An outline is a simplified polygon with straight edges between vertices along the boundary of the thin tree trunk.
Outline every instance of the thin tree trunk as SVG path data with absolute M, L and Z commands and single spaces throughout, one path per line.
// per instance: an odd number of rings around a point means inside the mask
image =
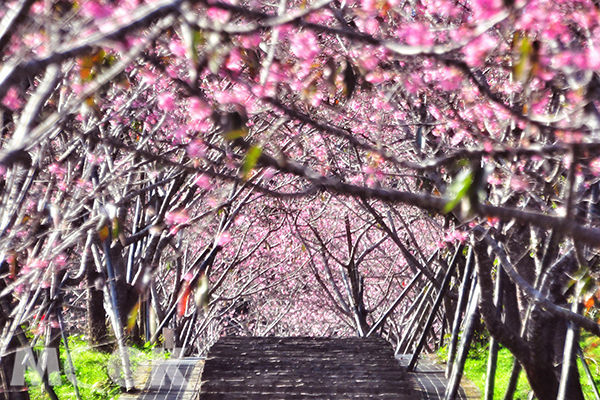
M 114 332 L 118 347 L 123 370 L 125 387 L 127 391 L 131 391 L 134 387 L 133 377 L 130 366 L 129 354 L 124 342 L 123 331 L 123 326 L 121 322 L 121 317 L 119 313 L 119 308 L 117 303 L 116 282 L 115 283 L 116 278 L 110 256 L 110 246 L 109 239 L 104 240 L 104 249 L 107 267 L 108 277 L 108 290 L 105 291 L 111 311 L 110 313 Z
M 473 247 L 469 246 L 467 258 L 467 262 L 464 273 L 453 323 L 451 337 L 448 347 L 448 356 L 447 365 L 445 373 L 446 377 L 450 378 L 453 363 L 454 363 L 462 319 L 462 314 L 467 305 L 471 291 L 472 274 L 474 267 L 474 260 Z
M 389 316 L 410 291 L 414 285 L 422 275 L 422 273 L 420 270 L 411 281 L 405 288 L 403 291 L 390 306 L 382 315 L 372 327 L 370 331 L 365 335 L 368 337 L 378 330 Z
M 583 396 L 577 368 L 576 357 L 576 350 L 578 346 L 578 327 L 572 323 L 568 323 L 568 328 L 565 340 L 561 376 L 557 400 L 583 400 Z M 572 304 L 572 311 L 578 313 L 580 304 L 577 297 L 577 295 Z
M 30 397 L 26 386 L 11 385 L 11 381 L 15 372 L 15 364 L 17 359 L 16 354 L 20 344 L 17 335 L 14 335 L 9 342 L 4 353 L 0 349 L 0 400 L 29 400 Z M 11 326 L 12 320 L 10 313 L 12 309 L 9 296 L 0 298 L 0 337 L 4 337 Z M 0 261 L 0 275 L 9 274 L 9 264 L 5 259 Z M 0 291 L 6 289 L 6 285 L 4 280 L 0 280 Z
M 91 253 L 91 248 L 86 246 L 84 257 L 86 257 L 85 264 L 86 303 L 87 337 L 87 342 L 89 346 L 98 348 L 98 350 L 109 352 L 109 348 L 106 344 L 107 333 L 106 318 L 106 312 L 104 306 L 104 298 L 102 288 L 104 284 L 102 276 L 96 270 L 94 259 Z
M 498 341 L 492 336 L 490 339 L 489 354 L 487 369 L 487 374 L 486 378 L 484 400 L 493 400 L 494 395 L 495 379 L 497 364 L 499 345 Z M 503 282 L 508 278 L 500 266 L 497 270 L 497 275 L 495 289 L 495 295 L 494 302 L 496 306 L 498 316 L 500 316 L 502 307 L 503 297 Z
M 460 382 L 462 378 L 464 367 L 470 346 L 473 337 L 476 324 L 479 318 L 478 304 L 480 292 L 478 286 L 474 283 L 473 289 L 468 309 L 465 326 L 458 354 L 453 367 L 444 398 L 446 400 L 455 400 L 460 386 Z
M 512 400 L 516 391 L 519 376 L 521 372 L 522 368 L 520 364 L 516 358 L 513 358 L 513 365 L 511 371 L 511 376 L 510 374 L 508 385 L 504 396 L 504 400 Z
M 69 369 L 67 376 L 73 385 L 75 395 L 78 400 L 82 400 L 80 393 L 77 379 L 68 341 L 68 335 L 65 329 L 64 322 L 62 316 L 62 311 L 57 307 L 56 311 L 60 329 L 62 340 L 63 338 L 64 347 Z
M 416 335 L 418 335 L 427 315 L 430 299 L 429 295 L 433 289 L 430 287 L 428 292 L 422 299 L 419 305 L 419 307 L 416 313 L 416 318 L 412 322 L 412 326 L 409 327 L 408 332 L 408 338 L 405 345 L 405 353 L 411 352 L 413 342 L 414 342 Z
M 30 398 L 27 387 L 23 386 L 12 385 L 11 381 L 15 372 L 16 354 L 19 344 L 17 338 L 13 337 L 9 344 L 5 354 L 0 354 L 0 400 L 29 400 Z M 0 307 L 0 327 L 4 328 L 3 310 Z
M 532 304 L 528 305 L 522 324 L 518 318 L 518 310 L 515 309 L 516 297 L 516 287 L 514 283 L 508 281 L 506 285 L 506 290 L 508 298 L 506 307 L 505 308 L 507 325 L 516 328 L 520 322 L 520 336 L 523 338 L 526 332 L 526 328 L 533 308 Z M 535 288 L 539 291 L 541 283 L 541 278 L 549 268 L 550 260 L 554 257 L 558 247 L 558 236 L 553 229 L 548 238 L 545 246 L 544 255 L 542 259 L 542 271 L 537 276 L 535 282 Z M 519 377 L 522 370 L 522 367 L 518 360 L 514 357 L 511 373 L 503 400 L 513 400 L 517 387 Z M 508 308 L 512 305 L 512 309 Z M 509 300 L 511 304 L 508 304 Z
M 413 371 L 421 351 L 427 339 L 430 330 L 436 317 L 437 311 L 442 303 L 444 297 L 450 282 L 450 280 L 456 268 L 461 251 L 462 253 L 463 246 L 459 245 L 456 250 L 450 265 L 447 270 L 443 281 L 435 301 L 428 319 L 424 327 L 419 341 L 407 368 L 408 371 Z
M 400 342 L 399 348 L 400 352 L 406 352 L 409 342 L 409 338 L 414 330 L 414 326 L 422 308 L 425 301 L 426 301 L 429 290 L 431 290 L 432 285 L 429 282 L 423 289 L 420 295 L 414 300 L 413 305 L 409 310 L 413 308 L 414 304 L 418 303 L 415 308 L 410 319 L 407 324 Z

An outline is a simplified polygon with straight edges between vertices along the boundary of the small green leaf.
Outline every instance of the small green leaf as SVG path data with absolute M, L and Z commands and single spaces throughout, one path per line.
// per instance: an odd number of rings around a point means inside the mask
M 218 51 L 218 50 L 208 55 L 208 65 L 210 72 L 217 75 L 223 63 L 224 59 L 224 51 Z
M 579 269 L 573 273 L 569 274 L 570 277 L 576 280 L 580 280 L 584 278 L 589 275 L 589 267 L 586 265 L 581 265 Z
M 122 227 L 120 222 L 118 218 L 115 217 L 113 220 L 112 229 L 112 238 L 115 239 L 119 237 L 119 236 L 122 232 Z
M 198 53 L 198 47 L 203 43 L 204 39 L 202 32 L 197 29 L 193 29 L 189 24 L 183 24 L 181 28 L 182 30 L 182 37 L 186 46 L 186 55 L 192 62 L 195 67 L 198 62 L 199 58 Z
M 140 302 L 138 301 L 134 306 L 130 312 L 129 311 L 127 322 L 127 326 L 126 328 L 127 332 L 131 332 L 135 325 L 138 313 L 139 313 L 140 307 Z
M 194 296 L 195 302 L 197 307 L 202 307 L 207 313 L 210 300 L 209 282 L 207 276 L 203 272 L 198 281 Z
M 516 36 L 514 41 L 515 43 L 514 47 L 517 49 L 519 58 L 518 62 L 514 66 L 514 72 L 515 76 L 518 80 L 523 81 L 527 78 L 531 65 L 529 65 L 530 58 L 532 51 L 532 46 L 531 42 L 527 36 L 521 37 Z
M 592 295 L 594 294 L 595 290 L 595 281 L 592 277 L 588 275 L 580 282 L 579 283 L 579 297 L 581 297 L 585 299 L 587 299 Z
M 449 200 L 446 204 L 443 210 L 443 213 L 448 213 L 452 211 L 461 201 L 465 197 L 469 191 L 473 183 L 473 173 L 470 169 L 466 169 L 459 173 L 448 188 L 446 193 Z
M 224 139 L 229 141 L 245 137 L 247 133 L 247 129 L 243 128 L 240 129 L 232 130 L 223 134 Z
M 253 170 L 261 155 L 262 151 L 260 147 L 252 146 L 248 151 L 244 160 L 242 167 L 242 171 L 243 179 L 248 179 L 249 173 Z
M 577 283 L 577 280 L 573 279 L 571 279 L 566 283 L 564 288 L 563 290 L 563 294 L 565 294 L 573 285 Z
M 105 224 L 103 224 L 103 225 L 98 231 L 99 236 L 101 241 L 103 242 L 109 238 L 110 233 L 107 225 Z

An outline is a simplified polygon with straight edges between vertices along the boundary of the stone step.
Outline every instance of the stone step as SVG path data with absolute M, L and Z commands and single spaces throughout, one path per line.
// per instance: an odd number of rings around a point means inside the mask
M 321 393 L 315 394 L 301 393 L 297 394 L 283 393 L 273 393 L 249 392 L 246 391 L 242 392 L 232 392 L 222 393 L 212 392 L 208 393 L 202 392 L 201 399 L 204 400 L 276 400 L 304 400 L 308 399 L 329 400 L 365 399 L 382 400 L 416 400 L 412 395 L 406 395 L 395 393 L 375 394 L 371 395 L 362 393 L 355 393 L 357 394 L 347 393 L 340 394 L 332 393 L 327 394 Z
M 388 399 L 415 400 L 415 395 L 412 382 L 407 378 L 407 372 L 394 357 L 393 348 L 382 338 L 309 338 L 305 337 L 283 338 L 223 337 L 210 349 L 203 372 L 200 400 L 223 399 L 340 399 Z

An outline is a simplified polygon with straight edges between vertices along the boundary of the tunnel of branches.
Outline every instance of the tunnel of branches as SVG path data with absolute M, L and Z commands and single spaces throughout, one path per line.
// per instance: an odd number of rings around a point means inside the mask
M 580 334 L 599 335 L 598 310 L 600 132 L 600 16 L 598 1 L 549 2 L 538 0 L 299 1 L 67 0 L 12 0 L 0 6 L 0 385 L 7 400 L 29 399 L 26 386 L 10 385 L 18 349 L 40 346 L 57 349 L 71 336 L 84 335 L 90 348 L 117 353 L 127 367 L 127 346 L 168 344 L 184 356 L 202 356 L 222 336 L 315 337 L 381 337 L 399 354 L 412 354 L 410 370 L 420 356 L 447 347 L 449 382 L 459 382 L 469 347 L 488 346 L 492 367 L 500 345 L 514 356 L 512 379 L 505 398 L 511 399 L 519 373 L 526 377 L 537 399 L 584 399 L 577 364 Z M 56 399 L 47 377 L 41 377 L 46 391 Z M 493 372 L 485 384 L 494 388 Z

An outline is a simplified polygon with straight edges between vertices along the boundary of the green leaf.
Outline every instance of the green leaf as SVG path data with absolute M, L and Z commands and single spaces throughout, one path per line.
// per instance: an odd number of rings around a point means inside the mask
M 202 273 L 198 281 L 197 286 L 194 297 L 195 301 L 197 307 L 202 307 L 207 313 L 210 300 L 209 284 L 208 279 L 205 273 Z
M 103 224 L 103 225 L 98 231 L 99 236 L 101 241 L 103 242 L 109 238 L 110 233 L 107 225 L 105 224 Z
M 245 157 L 244 162 L 242 166 L 242 173 L 243 179 L 248 179 L 249 173 L 253 170 L 261 155 L 262 151 L 260 147 L 252 146 L 248 151 Z
M 130 312 L 129 311 L 127 322 L 127 326 L 126 328 L 127 332 L 131 332 L 135 325 L 138 313 L 139 313 L 140 307 L 140 302 L 138 301 L 134 306 Z
M 522 37 L 515 37 L 515 48 L 517 49 L 519 57 L 519 61 L 514 65 L 514 72 L 515 76 L 518 80 L 523 81 L 527 78 L 529 70 L 531 67 L 529 64 L 530 56 L 532 52 L 532 46 L 531 42 L 527 36 Z
M 224 139 L 229 141 L 245 137 L 247 133 L 247 129 L 243 128 L 240 129 L 232 130 L 223 134 Z
M 589 276 L 589 267 L 586 265 L 581 265 L 578 270 L 573 273 L 569 274 L 569 278 L 570 277 L 576 280 L 580 280 L 586 278 L 584 277 Z
M 469 191 L 473 183 L 473 172 L 469 169 L 462 171 L 456 176 L 451 185 L 447 189 L 446 196 L 449 200 L 446 204 L 443 210 L 443 213 L 448 213 L 452 211 L 461 201 L 465 197 Z
M 112 238 L 115 239 L 119 237 L 119 236 L 122 232 L 122 227 L 120 222 L 118 218 L 115 217 L 113 220 L 112 228 L 113 228 L 112 234 Z
M 578 295 L 582 298 L 587 300 L 590 297 L 595 293 L 595 281 L 592 277 L 588 275 L 580 282 L 579 283 L 579 291 Z
M 192 62 L 195 67 L 198 62 L 199 58 L 198 53 L 198 47 L 204 42 L 204 38 L 203 33 L 199 30 L 193 28 L 187 24 L 183 24 L 181 28 L 182 30 L 182 37 L 186 46 L 186 55 Z
M 93 53 L 83 56 L 79 61 L 80 73 L 80 77 L 84 82 L 91 81 L 96 77 L 97 73 L 98 66 L 102 63 L 106 54 L 103 49 L 99 49 L 99 50 Z
M 208 56 L 208 65 L 210 72 L 214 74 L 218 74 L 219 71 L 223 62 L 224 57 L 222 53 L 222 51 L 216 51 L 214 52 Z

